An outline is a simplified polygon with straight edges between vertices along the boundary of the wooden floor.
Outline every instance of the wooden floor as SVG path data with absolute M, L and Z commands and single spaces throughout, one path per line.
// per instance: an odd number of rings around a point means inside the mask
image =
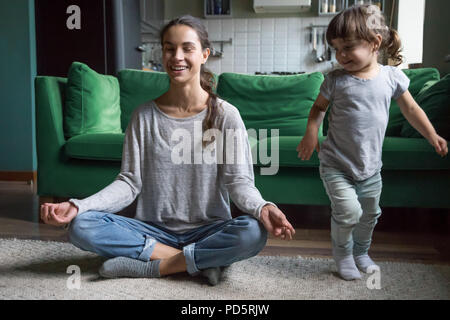
M 450 264 L 450 210 L 433 209 L 383 208 L 383 214 L 374 232 L 373 241 L 370 253 L 374 260 L 411 262 L 441 264 Z M 67 232 L 63 229 L 39 223 L 38 215 L 39 205 L 39 199 L 36 195 L 35 186 L 20 182 L 0 182 L 0 238 L 14 238 L 59 241 L 67 241 Z M 331 258 L 330 232 L 329 228 L 330 212 L 329 207 L 315 206 L 288 206 L 279 205 L 281 209 L 295 227 L 296 233 L 293 241 L 284 241 L 270 237 L 266 246 L 260 254 L 268 255 L 320 257 Z M 232 214 L 240 214 L 235 207 Z

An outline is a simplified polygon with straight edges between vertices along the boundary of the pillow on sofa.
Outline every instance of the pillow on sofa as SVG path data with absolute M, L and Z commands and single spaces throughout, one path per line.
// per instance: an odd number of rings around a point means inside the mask
M 410 85 L 408 89 L 413 97 L 415 98 L 419 93 L 426 83 L 430 81 L 439 81 L 440 77 L 440 74 L 438 70 L 434 68 L 422 68 L 420 69 L 406 69 L 402 70 L 405 74 L 410 80 Z M 386 136 L 394 136 L 399 137 L 401 134 L 402 127 L 406 121 L 406 120 L 402 114 L 398 105 L 395 100 L 392 100 L 389 112 L 389 121 L 388 126 L 386 132 Z
M 120 88 L 121 120 L 122 129 L 125 132 L 134 109 L 144 103 L 157 98 L 169 90 L 170 80 L 166 72 L 153 72 L 131 69 L 125 69 L 118 72 L 118 77 Z
M 416 100 L 421 95 L 430 88 L 434 85 L 440 81 L 438 80 L 431 80 L 427 82 L 426 82 L 422 89 L 421 89 L 416 97 Z
M 66 98 L 64 112 L 64 133 L 67 138 L 82 134 L 95 133 L 121 133 L 120 116 L 120 90 L 118 81 L 115 77 L 107 75 L 101 75 L 90 68 L 85 64 L 78 62 L 73 62 L 69 70 L 66 91 Z
M 450 75 L 449 74 L 426 90 L 424 90 L 417 96 L 415 100 L 424 111 L 433 125 L 438 134 L 444 138 L 450 141 Z M 405 122 L 400 133 L 403 137 L 420 138 L 423 136 L 407 122 Z
M 303 136 L 306 130 L 306 126 L 310 110 L 319 92 L 320 86 L 324 79 L 322 73 L 316 72 L 317 73 L 283 76 L 247 75 L 234 73 L 224 73 L 220 75 L 217 91 L 219 96 L 233 105 L 239 110 L 247 129 L 279 129 L 280 136 Z M 322 128 L 320 128 L 319 135 L 322 136 Z

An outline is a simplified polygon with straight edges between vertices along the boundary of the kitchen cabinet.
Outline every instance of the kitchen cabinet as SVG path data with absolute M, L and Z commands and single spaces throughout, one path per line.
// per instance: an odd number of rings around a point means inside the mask
M 208 19 L 211 18 L 231 18 L 232 16 L 232 0 L 204 0 L 204 17 Z

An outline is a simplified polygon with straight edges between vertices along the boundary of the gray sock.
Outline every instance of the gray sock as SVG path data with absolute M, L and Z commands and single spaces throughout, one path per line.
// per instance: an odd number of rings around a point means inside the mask
M 352 254 L 348 256 L 340 257 L 334 256 L 334 259 L 336 263 L 339 275 L 345 280 L 349 281 L 352 280 L 360 279 L 362 278 L 360 273 L 357 268 Z
M 377 269 L 379 270 L 380 269 L 378 265 L 367 255 L 362 255 L 360 256 L 356 256 L 355 259 L 356 264 L 359 269 L 365 273 L 368 273 L 369 270 L 368 270 L 370 266 L 373 270 Z
M 127 277 L 130 278 L 160 278 L 159 268 L 160 260 L 156 260 L 145 262 L 140 260 L 124 257 L 117 257 L 108 260 L 104 262 L 102 266 L 99 270 L 99 272 L 102 277 L 109 278 Z
M 201 271 L 201 274 L 208 279 L 208 281 L 211 286 L 215 286 L 216 285 L 220 282 L 221 274 L 222 273 L 220 267 L 214 267 L 212 268 L 208 268 Z

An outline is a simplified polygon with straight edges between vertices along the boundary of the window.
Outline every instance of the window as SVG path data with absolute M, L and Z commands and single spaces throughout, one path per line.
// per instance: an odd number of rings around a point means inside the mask
M 404 57 L 404 63 L 400 68 L 407 68 L 409 64 L 419 64 L 423 62 L 423 41 L 424 27 L 425 5 L 425 0 L 398 0 L 398 31 L 400 35 L 404 49 L 402 53 Z

